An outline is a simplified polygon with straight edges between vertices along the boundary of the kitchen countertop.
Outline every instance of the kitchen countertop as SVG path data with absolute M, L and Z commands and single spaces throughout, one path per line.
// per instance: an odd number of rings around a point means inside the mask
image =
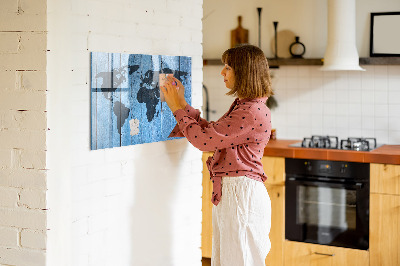
M 326 160 L 372 163 L 400 164 L 400 145 L 383 145 L 371 151 L 358 151 L 346 150 L 326 149 L 312 148 L 290 147 L 289 145 L 302 141 L 300 140 L 270 140 L 264 151 L 264 156 L 270 156 L 292 158 Z

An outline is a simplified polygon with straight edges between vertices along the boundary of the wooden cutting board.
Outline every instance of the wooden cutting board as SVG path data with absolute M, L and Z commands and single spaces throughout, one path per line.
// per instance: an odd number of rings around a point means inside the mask
M 243 44 L 248 43 L 249 37 L 249 31 L 241 26 L 242 17 L 240 16 L 238 16 L 238 27 L 235 29 L 231 31 L 231 48 L 235 47 L 239 44 Z

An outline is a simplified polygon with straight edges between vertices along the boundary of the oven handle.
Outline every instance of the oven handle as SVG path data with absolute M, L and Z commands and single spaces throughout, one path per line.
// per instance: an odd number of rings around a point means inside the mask
M 356 189 L 360 189 L 363 187 L 363 183 L 361 182 L 351 183 L 343 182 L 339 182 L 325 181 L 317 180 L 313 181 L 305 180 L 302 178 L 293 177 L 289 177 L 288 176 L 287 181 L 292 181 L 306 185 L 315 185 L 322 184 L 329 185 L 329 184 L 345 186 L 346 187 Z
M 334 254 L 322 253 L 318 252 L 314 252 L 315 255 L 321 255 L 328 256 L 332 256 L 332 257 L 336 255 Z

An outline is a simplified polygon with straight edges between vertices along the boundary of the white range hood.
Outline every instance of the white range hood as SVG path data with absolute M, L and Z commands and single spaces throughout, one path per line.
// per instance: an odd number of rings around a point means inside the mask
M 355 17 L 356 13 L 355 6 L 356 8 L 355 0 L 328 0 L 328 41 L 323 64 L 320 70 L 327 71 L 354 70 L 361 71 L 366 71 L 359 66 L 359 57 L 356 46 L 356 21 Z

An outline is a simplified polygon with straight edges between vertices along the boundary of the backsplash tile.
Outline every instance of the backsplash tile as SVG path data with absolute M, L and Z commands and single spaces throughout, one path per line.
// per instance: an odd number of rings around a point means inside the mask
M 350 137 L 376 137 L 378 142 L 382 144 L 400 144 L 400 66 L 380 65 L 366 65 L 362 66 L 367 71 L 320 71 L 320 66 L 282 66 L 278 69 L 271 69 L 273 87 L 278 104 L 278 108 L 272 110 L 272 127 L 277 129 L 277 137 L 283 139 L 300 139 L 307 136 L 316 135 L 337 135 L 340 139 Z M 227 92 L 220 74 L 220 66 L 205 66 L 204 71 L 204 84 L 209 88 L 210 98 L 210 109 L 217 111 L 210 115 L 210 120 L 217 120 L 229 107 L 233 99 L 223 95 Z
M 274 80 L 278 78 L 279 82 L 274 83 L 275 96 L 279 104 L 278 108 L 272 111 L 272 119 L 273 127 L 277 129 L 277 138 L 295 138 L 300 139 L 309 135 L 336 135 L 340 138 L 355 137 L 376 137 L 379 143 L 400 144 L 400 66 L 380 66 L 368 65 L 363 67 L 367 71 L 351 71 L 323 72 L 316 66 L 282 66 L 278 69 L 273 70 Z M 309 127 L 309 134 L 303 135 L 299 132 L 305 132 L 304 127 L 307 119 L 312 121 Z M 284 84 L 283 80 L 289 80 L 290 87 L 280 86 Z M 291 128 L 290 132 L 282 128 Z M 301 114 L 300 118 L 293 114 Z M 295 103 L 301 102 L 300 106 Z

